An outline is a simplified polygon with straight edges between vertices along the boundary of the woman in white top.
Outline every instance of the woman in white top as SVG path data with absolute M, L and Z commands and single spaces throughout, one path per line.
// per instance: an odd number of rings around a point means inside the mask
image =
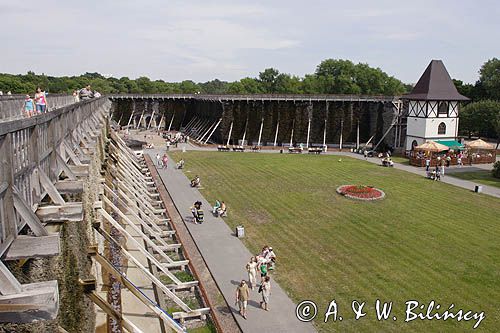
M 250 286 L 253 291 L 256 284 L 256 280 L 258 264 L 256 257 L 251 257 L 250 260 L 251 261 L 247 263 L 246 267 L 250 283 Z

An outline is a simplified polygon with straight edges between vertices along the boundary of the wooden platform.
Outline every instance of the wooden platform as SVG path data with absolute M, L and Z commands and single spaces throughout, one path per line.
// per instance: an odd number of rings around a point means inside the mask
M 21 292 L 15 294 L 4 296 L 0 296 L 0 322 L 19 323 L 28 323 L 37 320 L 52 320 L 56 318 L 59 307 L 59 297 L 57 280 L 49 281 L 21 285 Z
M 27 259 L 38 257 L 46 257 L 58 255 L 60 253 L 59 234 L 52 234 L 48 236 L 41 236 L 37 237 L 21 235 L 16 238 L 5 253 L 2 259 L 6 261 L 14 260 Z

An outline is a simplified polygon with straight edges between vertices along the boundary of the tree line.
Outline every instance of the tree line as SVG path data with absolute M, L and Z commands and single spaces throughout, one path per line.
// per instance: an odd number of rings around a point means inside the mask
M 179 82 L 167 82 L 163 80 L 151 80 L 146 77 L 139 77 L 138 79 L 106 77 L 98 73 L 88 73 L 78 76 L 69 76 L 55 77 L 42 74 L 38 75 L 31 71 L 23 75 L 0 74 L 0 90 L 4 92 L 10 91 L 14 94 L 22 94 L 34 92 L 38 86 L 50 93 L 71 93 L 82 88 L 88 84 L 95 90 L 102 94 L 117 93 L 129 93 L 148 94 L 161 93 L 166 94 L 173 93 L 230 94 L 356 94 L 379 95 L 399 95 L 408 91 L 411 86 L 403 84 L 400 80 L 388 75 L 379 68 L 374 68 L 362 63 L 356 64 L 348 60 L 334 59 L 327 59 L 320 63 L 313 74 L 307 74 L 303 77 L 280 72 L 273 68 L 267 68 L 256 77 L 247 77 L 238 81 L 228 82 L 216 79 L 201 83 L 197 83 L 190 80 Z
M 465 105 L 461 110 L 459 116 L 459 134 L 469 137 L 479 137 L 496 139 L 498 148 L 500 141 L 500 59 L 494 58 L 485 62 L 479 71 L 479 80 L 474 84 L 463 84 L 463 81 L 454 80 L 455 85 L 460 93 L 465 96 L 471 98 L 471 102 Z

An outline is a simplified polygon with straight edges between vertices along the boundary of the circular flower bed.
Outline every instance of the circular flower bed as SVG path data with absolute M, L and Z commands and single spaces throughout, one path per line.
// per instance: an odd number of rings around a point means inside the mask
M 348 198 L 353 199 L 367 201 L 377 200 L 381 199 L 385 197 L 385 193 L 381 190 L 370 186 L 358 185 L 345 185 L 338 187 L 336 191 L 340 194 Z

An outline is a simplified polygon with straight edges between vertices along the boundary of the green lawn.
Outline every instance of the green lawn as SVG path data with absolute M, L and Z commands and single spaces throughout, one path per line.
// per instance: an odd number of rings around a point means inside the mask
M 492 176 L 491 171 L 488 171 L 484 170 L 486 171 L 464 172 L 458 172 L 448 173 L 450 176 L 466 180 L 477 182 L 481 184 L 498 187 L 500 187 L 500 179 Z
M 414 175 L 392 168 L 385 168 L 363 161 L 343 157 L 340 163 L 338 156 L 320 156 L 258 153 L 178 152 L 172 154 L 176 160 L 182 153 L 189 176 L 199 173 L 204 188 L 201 193 L 212 202 L 217 198 L 227 202 L 229 215 L 225 220 L 233 228 L 241 223 L 246 229 L 245 245 L 256 254 L 264 244 L 272 244 L 278 256 L 278 268 L 273 277 L 289 292 L 295 303 L 307 298 L 317 302 L 321 313 L 325 312 L 328 303 L 333 299 L 337 301 L 343 321 L 323 323 L 323 315 L 318 316 L 314 323 L 320 332 L 442 332 L 471 331 L 474 322 L 416 320 L 405 324 L 405 300 L 416 300 L 425 303 L 435 300 L 445 311 L 451 303 L 466 310 L 485 311 L 486 316 L 476 332 L 496 332 L 500 324 L 500 200 Z M 349 200 L 336 194 L 334 189 L 343 184 L 362 184 L 375 186 L 386 191 L 386 199 L 376 202 L 359 202 Z M 393 314 L 398 320 L 376 321 L 373 305 L 377 299 L 394 302 Z M 366 317 L 355 321 L 351 306 L 353 300 L 366 301 Z

